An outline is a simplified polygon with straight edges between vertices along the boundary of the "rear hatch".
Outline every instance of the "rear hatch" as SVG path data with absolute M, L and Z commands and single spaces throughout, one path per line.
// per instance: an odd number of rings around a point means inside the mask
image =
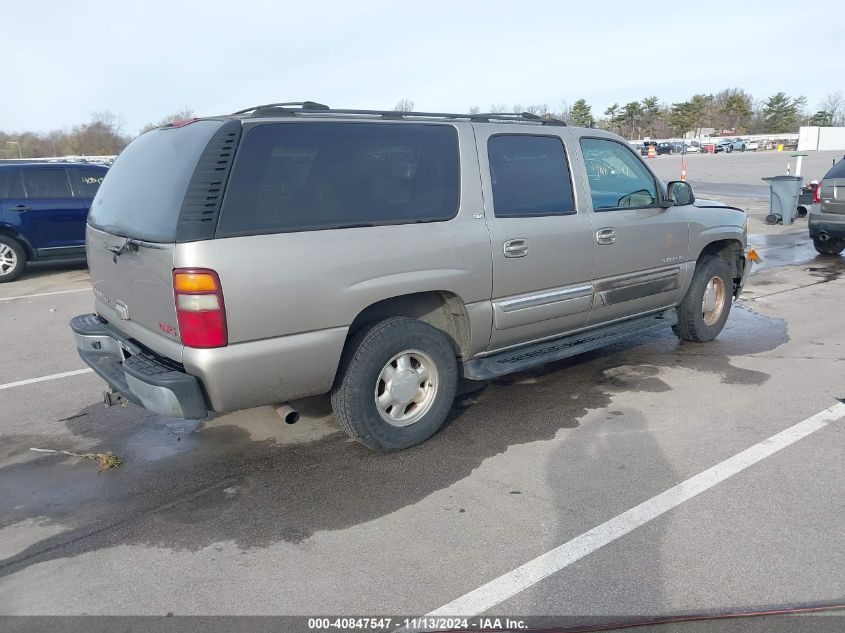
M 820 192 L 821 211 L 824 213 L 832 213 L 845 214 L 845 159 L 842 159 L 832 167 L 822 180 Z
M 125 334 L 157 352 L 181 362 L 182 348 L 172 285 L 175 251 L 179 243 L 213 238 L 226 179 L 240 132 L 240 121 L 198 120 L 184 125 L 176 125 L 155 129 L 136 138 L 117 158 L 96 194 L 88 220 L 86 247 L 97 312 Z

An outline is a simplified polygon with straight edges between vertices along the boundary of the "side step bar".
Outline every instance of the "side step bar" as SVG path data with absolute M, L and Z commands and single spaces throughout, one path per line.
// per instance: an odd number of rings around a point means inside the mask
M 677 324 L 677 316 L 674 308 L 661 312 L 631 319 L 551 340 L 510 349 L 484 357 L 474 359 L 463 363 L 464 377 L 474 380 L 487 380 L 567 358 L 575 355 L 594 350 L 643 332 Z

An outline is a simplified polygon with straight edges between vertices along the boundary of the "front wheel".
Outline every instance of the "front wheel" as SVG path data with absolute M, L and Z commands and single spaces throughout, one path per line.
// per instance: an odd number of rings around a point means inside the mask
M 0 234 L 0 283 L 11 282 L 20 276 L 23 272 L 27 263 L 26 254 L 22 246 L 15 239 Z
M 698 342 L 706 342 L 714 339 L 722 330 L 729 315 L 731 307 L 733 282 L 728 264 L 718 256 L 707 256 L 699 262 L 686 295 L 677 309 L 678 322 L 673 328 L 676 335 L 683 340 Z
M 836 255 L 841 253 L 845 248 L 845 239 L 841 238 L 829 238 L 824 241 L 820 240 L 818 237 L 814 237 L 813 240 L 814 246 L 818 253 L 825 255 Z
M 727 153 L 731 153 L 733 151 L 733 147 L 732 146 L 728 146 L 725 148 L 725 152 Z
M 442 331 L 421 321 L 404 317 L 392 317 L 367 326 L 356 334 L 347 344 L 331 395 L 332 406 L 339 424 L 350 437 L 372 449 L 384 451 L 402 449 L 421 443 L 436 433 L 443 424 L 453 404 L 458 378 L 456 355 L 450 340 Z

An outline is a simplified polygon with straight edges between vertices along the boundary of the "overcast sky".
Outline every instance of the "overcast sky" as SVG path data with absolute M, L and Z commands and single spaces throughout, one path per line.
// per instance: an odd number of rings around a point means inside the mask
M 510 1 L 460 2 L 381 0 L 357 2 L 219 1 L 145 1 L 2 0 L 2 24 L 0 130 L 49 130 L 88 120 L 92 111 L 109 110 L 121 116 L 125 131 L 134 134 L 144 124 L 187 106 L 201 115 L 219 114 L 266 102 L 314 100 L 336 107 L 390 108 L 403 97 L 415 101 L 417 111 L 465 111 L 475 104 L 486 110 L 493 104 L 546 104 L 552 108 L 586 97 L 596 115 L 615 101 L 621 104 L 655 94 L 668 103 L 730 87 L 741 87 L 760 99 L 782 90 L 791 95 L 805 95 L 812 111 L 828 92 L 845 91 L 845 56 L 843 50 L 844 0 L 744 2 L 740 0 L 641 2 L 606 0 L 579 3 Z

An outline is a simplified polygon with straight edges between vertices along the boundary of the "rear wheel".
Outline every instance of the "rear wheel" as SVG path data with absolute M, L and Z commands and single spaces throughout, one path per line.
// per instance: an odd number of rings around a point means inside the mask
M 331 396 L 333 408 L 339 424 L 350 437 L 372 449 L 386 451 L 406 448 L 424 441 L 439 430 L 452 406 L 457 385 L 458 373 L 455 352 L 449 339 L 443 332 L 421 321 L 404 317 L 392 317 L 365 327 L 348 342 Z
M 22 274 L 27 264 L 26 254 L 22 246 L 14 239 L 4 235 L 0 235 L 0 283 L 11 282 Z
M 814 237 L 813 240 L 814 246 L 818 253 L 825 255 L 839 255 L 845 248 L 845 239 L 841 238 L 829 238 L 824 241 L 820 240 L 818 237 Z
M 747 148 L 746 145 L 742 145 L 741 147 L 741 151 L 744 152 L 748 149 Z
M 683 340 L 702 342 L 713 340 L 722 330 L 730 312 L 732 297 L 732 281 L 730 268 L 724 260 L 717 256 L 706 256 L 697 266 L 689 289 L 681 304 L 677 308 L 678 323 L 673 327 L 675 334 Z

